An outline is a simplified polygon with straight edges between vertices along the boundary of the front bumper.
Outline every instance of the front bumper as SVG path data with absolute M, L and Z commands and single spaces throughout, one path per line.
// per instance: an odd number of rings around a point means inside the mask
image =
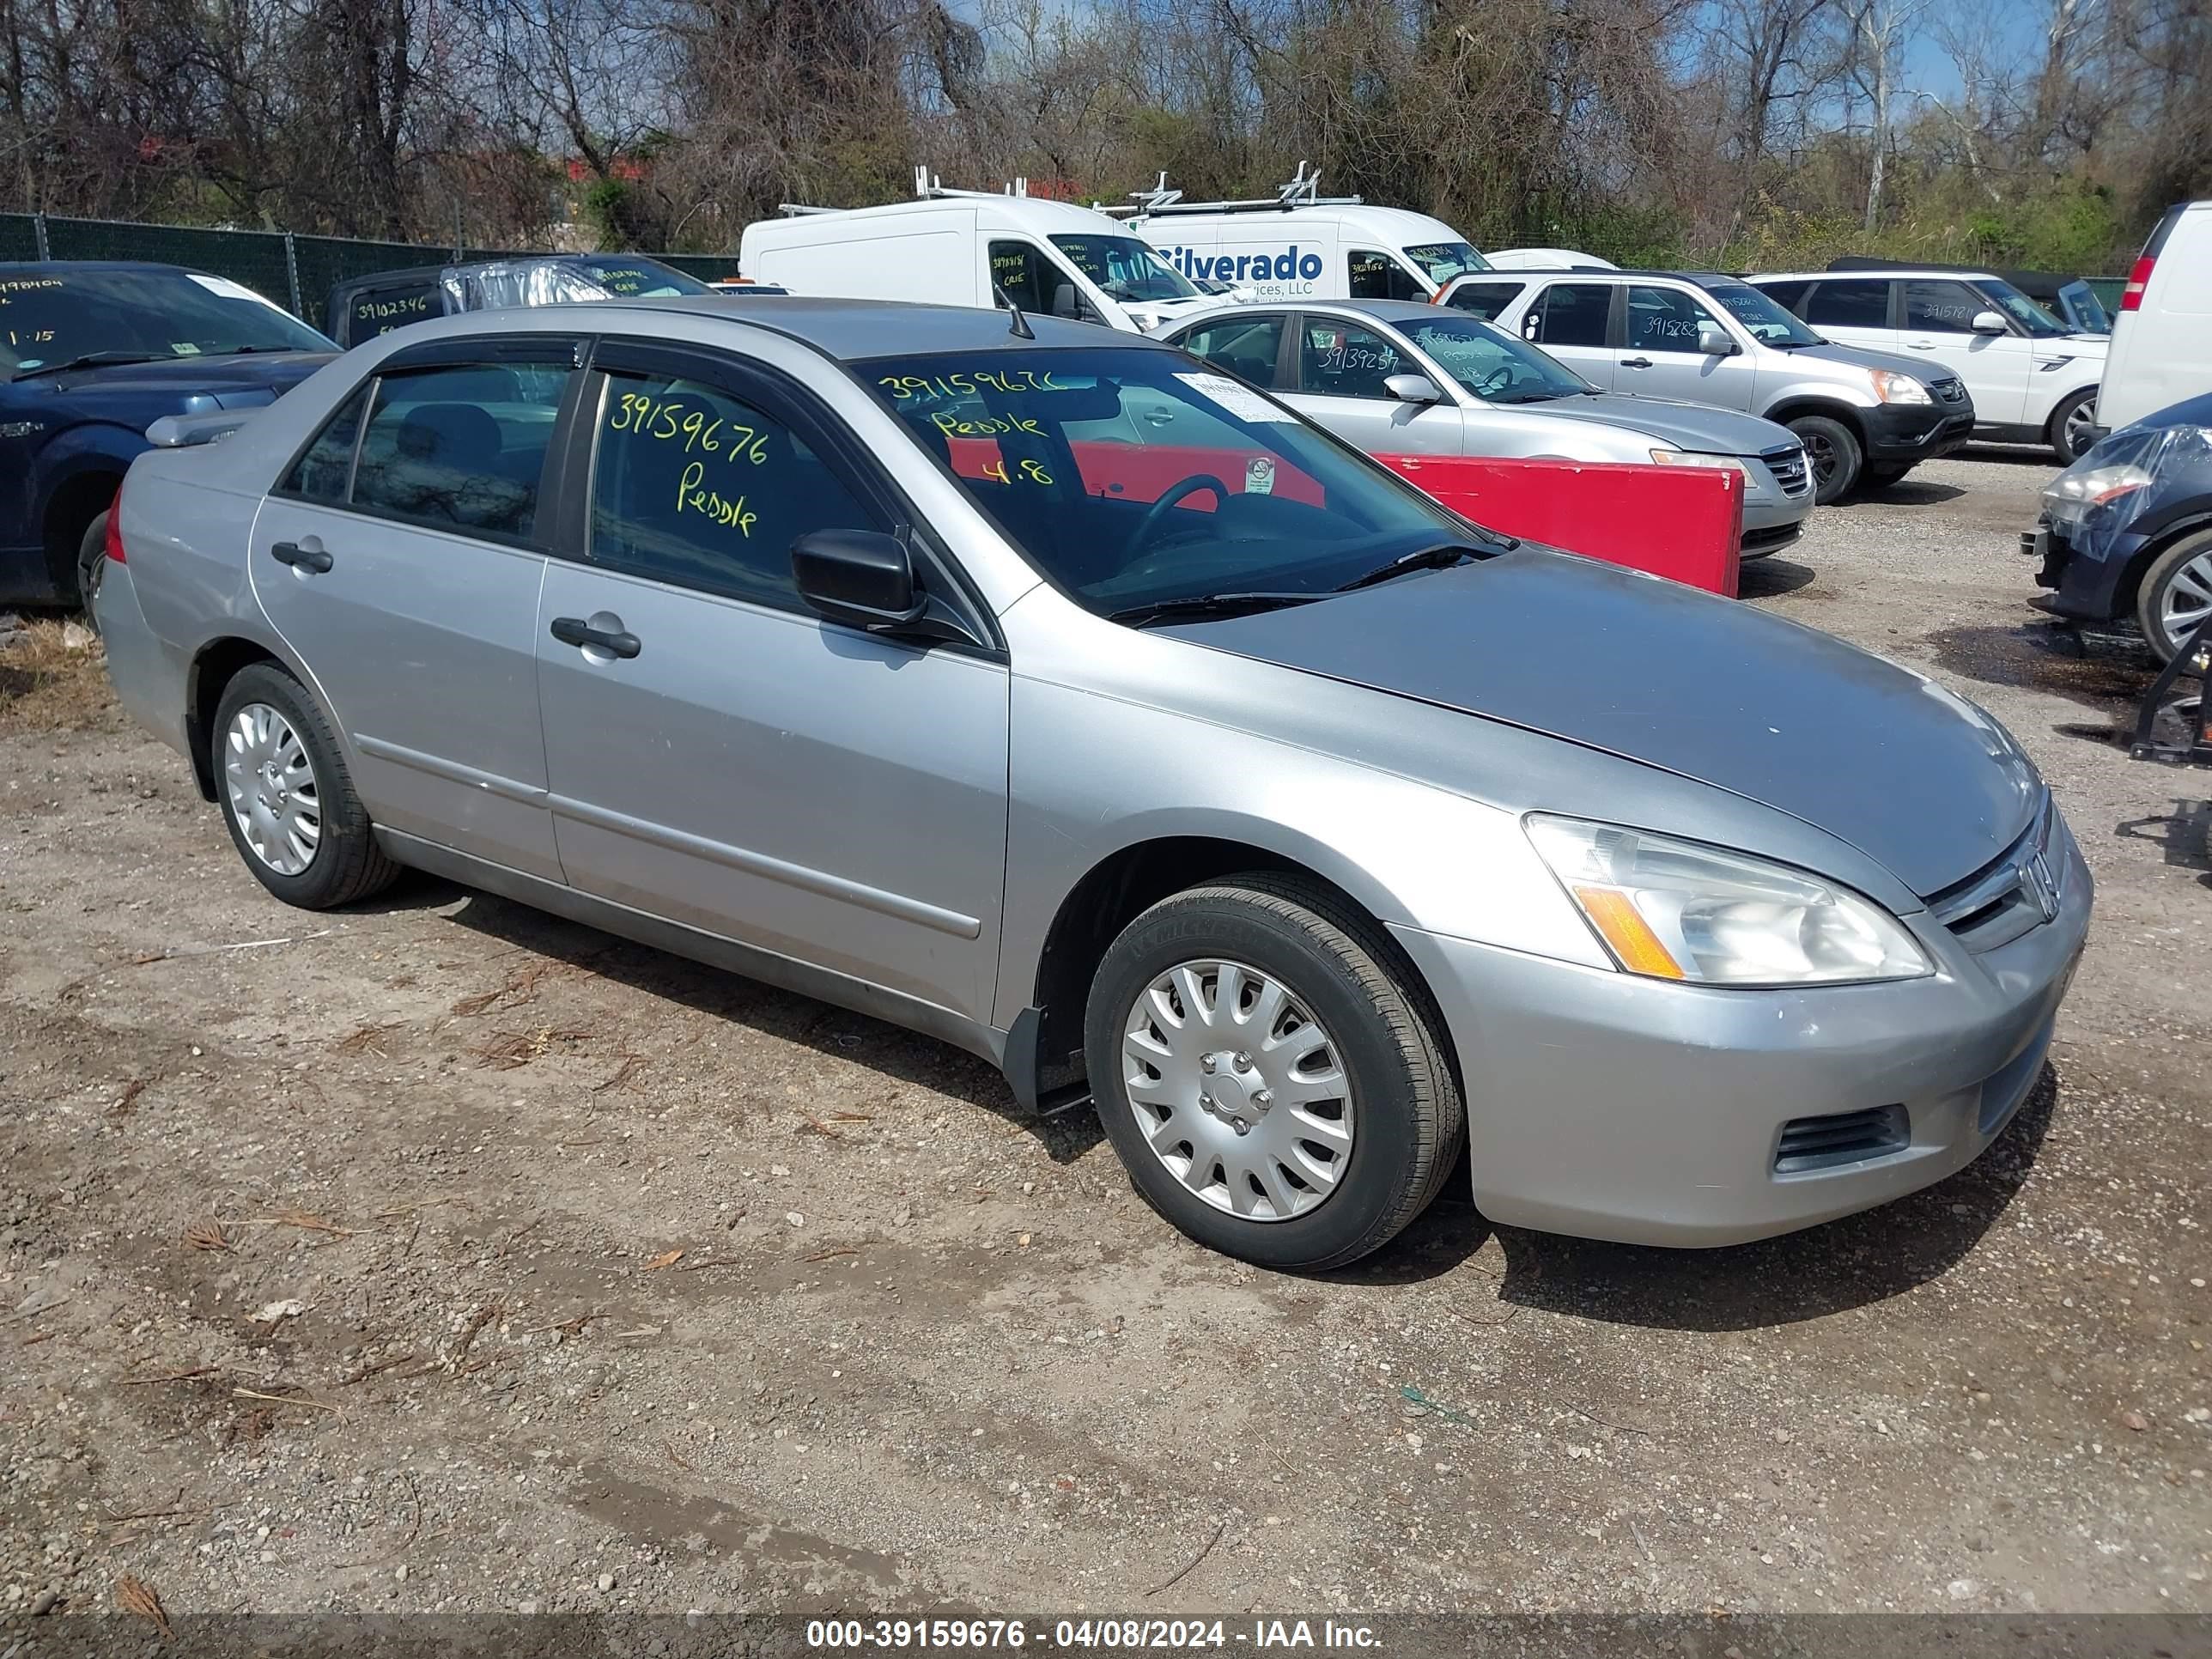
M 1878 464 L 1914 463 L 1942 455 L 1966 442 L 1972 435 L 1976 420 L 1970 399 L 1957 404 L 1941 403 L 1924 404 L 1879 404 L 1858 411 L 1866 438 L 1866 460 Z
M 2104 622 L 2121 617 L 2127 612 L 2126 575 L 2148 544 L 2147 538 L 2125 531 L 2092 538 L 2094 547 L 2075 546 L 2063 526 L 2053 525 L 2045 516 L 2033 530 L 2021 533 L 2021 552 L 2039 561 L 2034 580 L 2039 586 L 2053 591 L 2047 596 L 2037 596 L 2032 603 L 2054 614 L 2081 621 Z
M 1732 991 L 1688 987 L 1594 969 L 1402 927 L 1392 928 L 1437 996 L 1464 1070 L 1474 1197 L 1488 1217 L 1506 1224 L 1639 1243 L 1707 1247 L 1744 1242 L 1821 1222 L 1893 1200 L 1955 1173 L 1987 1148 L 2031 1090 L 2087 930 L 2094 884 L 2070 834 L 2064 835 L 2057 917 L 1977 956 L 1924 912 L 1905 920 L 1939 967 L 1934 976 L 1909 981 L 1795 991 Z M 1858 1161 L 1778 1173 L 1784 1127 L 1794 1121 L 1899 1107 L 1905 1112 L 1904 1144 Z

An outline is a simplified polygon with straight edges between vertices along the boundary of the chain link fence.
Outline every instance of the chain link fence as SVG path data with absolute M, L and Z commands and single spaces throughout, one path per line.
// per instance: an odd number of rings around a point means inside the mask
M 398 268 L 448 264 L 518 252 L 337 238 L 282 232 L 179 227 L 0 212 L 0 261 L 91 260 L 137 261 L 175 264 L 229 278 L 253 289 L 318 328 L 325 326 L 327 294 L 339 282 Z M 706 282 L 737 276 L 739 264 L 734 256 L 660 254 L 650 256 Z

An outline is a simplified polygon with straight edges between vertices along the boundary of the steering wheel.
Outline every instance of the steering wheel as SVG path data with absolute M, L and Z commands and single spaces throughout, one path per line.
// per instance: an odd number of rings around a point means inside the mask
M 1212 489 L 1224 506 L 1231 494 L 1227 485 L 1211 473 L 1188 476 L 1163 492 L 1150 507 L 1135 528 L 1123 550 L 1123 565 L 1130 564 L 1158 532 L 1167 513 L 1186 497 L 1204 489 Z

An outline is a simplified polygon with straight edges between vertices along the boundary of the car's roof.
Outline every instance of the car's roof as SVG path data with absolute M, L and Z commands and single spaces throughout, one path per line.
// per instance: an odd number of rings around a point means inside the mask
M 602 301 L 556 307 L 518 307 L 468 313 L 418 326 L 449 337 L 477 331 L 567 326 L 587 331 L 607 325 L 580 319 L 623 313 L 628 327 L 684 337 L 680 319 L 692 318 L 769 330 L 842 361 L 949 352 L 1113 347 L 1170 349 L 1150 337 L 1026 313 L 1031 339 L 1012 334 L 1008 313 L 979 308 L 882 301 L 762 295 L 735 303 L 722 294 Z
M 1492 281 L 1517 281 L 1537 277 L 1566 276 L 1583 280 L 1600 281 L 1642 278 L 1680 281 L 1702 286 L 1715 283 L 1739 282 L 1744 279 L 1729 273 L 1698 270 L 1577 265 L 1522 267 L 1464 273 L 1454 279 L 1448 288 Z
M 185 275 L 194 274 L 193 268 L 173 264 L 138 261 L 64 261 L 0 262 L 0 273 L 16 275 L 33 273 L 61 276 L 94 272 L 153 272 Z
M 1989 267 L 1927 265 L 1908 266 L 1902 265 L 1855 269 L 1765 272 L 1742 279 L 1755 283 L 1779 281 L 1824 281 L 1911 278 L 2001 280 L 1996 272 Z

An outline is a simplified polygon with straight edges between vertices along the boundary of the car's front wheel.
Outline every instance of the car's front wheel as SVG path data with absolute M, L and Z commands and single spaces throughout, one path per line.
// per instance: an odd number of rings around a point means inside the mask
M 2144 572 L 2138 590 L 2137 619 L 2147 641 L 2161 661 L 2170 660 L 2212 614 L 2212 530 L 2186 537 L 2160 554 Z
M 243 668 L 225 687 L 209 738 L 212 769 L 230 836 L 250 871 L 271 894 L 289 904 L 309 909 L 329 908 L 365 898 L 390 884 L 400 869 L 377 844 L 330 724 L 312 696 L 294 676 L 270 662 Z
M 1832 505 L 1850 493 L 1859 480 L 1864 452 L 1857 436 L 1848 425 L 1828 416 L 1801 415 L 1787 423 L 1802 443 L 1814 484 L 1814 499 L 1817 505 Z
M 93 605 L 105 572 L 106 534 L 111 514 L 105 510 L 93 520 L 82 537 L 76 559 L 76 592 L 87 626 L 97 631 L 98 624 Z
M 1444 1054 L 1439 1017 L 1380 928 L 1318 884 L 1260 872 L 1183 891 L 1144 911 L 1112 943 L 1094 980 L 1087 1007 L 1085 1058 L 1100 1119 L 1139 1192 L 1180 1230 L 1213 1249 L 1274 1269 L 1313 1272 L 1348 1264 L 1382 1247 L 1423 1211 L 1458 1162 L 1464 1127 L 1462 1097 Z

